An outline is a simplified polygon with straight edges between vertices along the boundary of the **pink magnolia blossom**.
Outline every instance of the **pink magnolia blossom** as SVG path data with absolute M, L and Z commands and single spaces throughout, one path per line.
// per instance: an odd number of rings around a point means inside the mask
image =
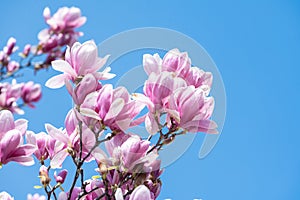
M 162 60 L 158 54 L 151 55 L 146 53 L 143 57 L 143 64 L 145 72 L 150 76 L 151 72 L 157 75 L 164 71 L 173 72 L 174 76 L 183 78 L 187 83 L 189 85 L 193 85 L 197 88 L 204 85 L 210 89 L 212 82 L 212 75 L 210 72 L 206 72 L 202 70 L 197 67 L 191 67 L 191 60 L 186 52 L 181 52 L 177 49 L 169 50 Z
M 35 84 L 31 81 L 30 81 L 26 83 L 25 83 L 22 88 L 21 92 L 21 96 L 25 104 L 30 105 L 28 106 L 33 107 L 35 106 L 31 103 L 39 101 L 41 98 L 42 97 L 41 86 L 40 84 Z
M 86 17 L 82 17 L 80 9 L 76 7 L 70 7 L 72 8 L 65 7 L 59 8 L 56 13 L 52 16 L 50 10 L 47 6 L 44 10 L 43 14 L 47 24 L 51 27 L 52 30 L 56 31 L 60 31 L 72 29 L 82 26 L 86 21 Z
M 147 154 L 146 156 L 148 149 L 149 151 L 150 143 L 150 142 L 146 140 L 141 140 L 141 138 L 140 137 L 136 135 L 133 135 L 127 139 L 120 147 L 121 153 L 121 157 L 122 163 L 126 169 L 132 169 L 137 166 L 136 165 L 141 163 L 144 162 L 153 161 L 151 160 L 146 160 Z
M 14 130 L 16 130 L 21 133 L 22 137 L 25 134 L 28 126 L 28 121 L 24 119 L 19 119 L 15 121 L 11 112 L 7 110 L 4 110 L 0 111 L 0 138 L 3 138 L 5 134 L 9 131 Z
M 134 94 L 134 99 L 147 105 L 149 112 L 145 118 L 145 125 L 146 129 L 150 134 L 154 135 L 159 130 L 159 126 L 158 121 L 159 121 L 160 113 L 164 112 L 165 107 L 164 103 L 174 91 L 178 88 L 187 86 L 186 82 L 180 77 L 176 77 L 174 73 L 165 71 L 158 74 L 152 73 L 150 75 L 144 86 L 144 95 L 140 94 Z
M 46 200 L 46 197 L 44 195 L 40 195 L 36 193 L 34 195 L 30 194 L 27 195 L 27 200 Z
M 186 83 L 182 78 L 176 77 L 173 73 L 165 72 L 161 72 L 160 74 L 156 75 L 155 73 L 151 73 L 149 77 L 146 81 L 144 87 L 144 93 L 150 100 L 154 105 L 156 107 L 153 109 L 157 110 L 161 109 L 163 106 L 163 101 L 175 90 L 180 87 L 186 87 Z
M 68 91 L 72 97 L 75 104 L 77 105 L 81 105 L 86 97 L 87 95 L 100 89 L 102 86 L 92 74 L 86 74 L 88 75 L 84 76 L 82 80 L 73 88 L 71 84 L 67 81 L 66 84 Z
M 9 196 L 11 195 L 4 191 L 2 192 L 0 192 L 0 199 L 3 200 L 13 200 L 15 199 L 11 196 Z
M 30 131 L 29 130 L 26 134 L 26 139 L 28 144 L 32 144 L 32 145 L 36 146 L 36 150 L 34 153 L 34 154 L 38 160 L 43 161 L 47 159 L 49 155 L 48 150 L 47 152 L 47 147 L 48 141 L 50 138 L 50 136 L 43 132 L 36 134 L 34 132 Z
M 173 49 L 169 51 L 168 51 L 162 60 L 157 53 L 153 55 L 153 56 L 149 54 L 145 54 L 143 57 L 143 64 L 145 72 L 149 75 L 153 72 L 156 74 L 158 74 L 164 71 L 174 72 L 177 76 L 184 78 L 188 72 L 190 67 L 191 67 L 191 61 L 186 52 L 181 52 L 177 49 Z
M 148 151 L 151 147 L 150 142 L 146 140 L 142 140 L 138 135 L 130 134 L 119 133 L 119 134 L 115 136 L 110 140 L 105 142 L 106 148 L 113 159 L 111 165 L 119 165 L 122 170 L 136 173 L 147 172 L 153 172 L 159 169 L 160 165 L 160 161 L 156 160 L 158 156 L 157 152 L 153 151 L 147 154 Z
M 56 60 L 52 62 L 52 68 L 58 71 L 63 72 L 63 74 L 58 75 L 51 78 L 46 82 L 46 86 L 50 88 L 59 88 L 64 85 L 66 80 L 70 80 L 74 82 L 80 81 L 84 76 L 88 74 L 92 74 L 97 80 L 104 80 L 109 79 L 114 77 L 114 75 L 109 73 L 110 69 L 109 67 L 102 72 L 97 72 L 106 62 L 109 56 L 106 56 L 103 58 L 98 57 L 98 50 L 96 44 L 92 41 L 88 41 L 82 44 L 77 42 L 71 47 L 73 48 L 67 47 L 65 56 L 65 60 Z
M 63 144 L 64 144 L 64 147 L 58 152 L 57 152 L 51 160 L 50 164 L 52 168 L 60 168 L 62 164 L 65 159 L 69 154 L 69 150 L 73 151 L 78 156 L 80 153 L 80 147 L 78 130 L 76 129 L 72 132 L 68 132 L 65 128 L 64 130 L 55 128 L 55 127 L 49 124 L 46 124 L 45 126 L 48 133 L 52 138 L 54 138 Z M 82 129 L 82 156 L 85 157 L 91 149 L 92 149 L 96 142 L 94 134 L 90 129 L 83 124 Z M 96 157 L 101 158 L 105 157 L 105 154 L 98 146 L 92 153 L 86 161 L 90 161 Z
M 108 126 L 111 130 L 119 131 L 124 131 L 128 129 L 133 124 L 138 123 L 134 119 L 140 112 L 144 107 L 142 103 L 132 100 L 128 92 L 125 87 L 119 87 L 114 90 L 112 84 L 105 84 L 100 90 L 90 97 L 92 99 L 85 99 L 89 103 L 84 103 L 81 110 L 84 114 L 95 118 L 101 121 L 104 125 Z
M 191 67 L 186 76 L 185 79 L 189 85 L 194 85 L 196 89 L 197 88 L 203 86 L 207 86 L 210 90 L 210 88 L 212 84 L 212 74 L 210 72 L 206 72 L 202 70 L 197 67 Z
M 34 161 L 31 155 L 32 155 L 35 150 L 35 146 L 30 144 L 23 144 L 23 136 L 27 129 L 27 121 L 22 119 L 14 121 L 13 116 L 11 112 L 7 110 L 2 110 L 4 111 L 0 111 L 0 166 L 9 162 L 13 161 L 26 166 L 33 165 Z
M 166 120 L 170 122 L 172 117 L 174 119 L 177 126 L 187 131 L 192 132 L 200 132 L 213 133 L 217 133 L 217 126 L 214 121 L 210 120 L 214 107 L 214 101 L 213 97 L 207 97 L 205 92 L 200 88 L 196 88 L 193 86 L 189 86 L 185 88 L 179 88 L 171 95 L 167 102 L 167 109 L 169 120 Z
M 21 97 L 21 90 L 22 92 L 23 83 L 17 83 L 15 79 L 13 79 L 11 84 L 7 83 L 0 83 L 0 110 L 3 109 L 7 109 L 13 112 L 20 114 L 24 114 L 24 111 L 18 107 L 18 105 L 16 101 Z
M 43 132 L 42 132 L 35 134 L 35 133 L 31 131 L 27 131 L 26 136 L 26 140 L 28 144 L 31 144 L 35 146 L 36 148 L 36 152 L 35 150 L 34 154 L 38 160 L 42 162 L 48 158 L 53 159 L 54 156 L 64 148 L 64 144 L 47 134 Z

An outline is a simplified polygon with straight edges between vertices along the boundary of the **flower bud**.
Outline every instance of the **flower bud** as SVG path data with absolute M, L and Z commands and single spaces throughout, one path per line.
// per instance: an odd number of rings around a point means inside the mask
M 64 169 L 65 170 L 60 171 L 57 175 L 56 172 L 55 170 L 54 176 L 57 183 L 63 184 L 67 175 L 68 171 Z
M 4 47 L 4 51 L 7 55 L 11 55 L 16 48 L 14 48 L 16 43 L 16 39 L 12 37 L 11 36 L 7 42 L 7 44 L 5 48 Z
M 31 49 L 31 45 L 29 44 L 25 45 L 25 46 L 22 53 L 24 57 L 27 57 L 29 54 Z
M 14 61 L 10 61 L 7 66 L 7 71 L 11 73 L 19 69 L 20 65 L 18 62 Z
M 47 167 L 44 165 L 43 164 L 40 168 L 39 173 L 39 177 L 42 185 L 45 187 L 49 184 L 51 180 L 49 176 Z

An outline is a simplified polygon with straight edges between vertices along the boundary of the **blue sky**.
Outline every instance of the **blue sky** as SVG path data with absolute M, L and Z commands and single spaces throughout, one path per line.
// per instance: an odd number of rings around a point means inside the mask
M 300 199 L 299 185 L 300 181 L 300 159 L 299 155 L 300 137 L 298 127 L 300 106 L 296 105 L 300 100 L 300 69 L 300 5 L 296 0 L 252 1 L 210 1 L 206 0 L 194 1 L 108 1 L 104 2 L 96 1 L 9 1 L 1 3 L 0 22 L 0 43 L 2 47 L 10 36 L 14 36 L 18 41 L 19 47 L 28 42 L 35 44 L 38 31 L 45 27 L 42 15 L 43 8 L 48 5 L 53 12 L 62 6 L 78 6 L 89 20 L 80 30 L 86 34 L 80 40 L 94 39 L 98 43 L 117 33 L 134 28 L 154 26 L 172 29 L 183 33 L 194 39 L 206 49 L 218 67 L 223 79 L 226 91 L 227 101 L 226 121 L 220 140 L 209 156 L 201 160 L 198 157 L 199 147 L 203 140 L 203 134 L 198 134 L 192 145 L 181 158 L 166 168 L 162 177 L 163 188 L 159 199 L 187 200 L 191 199 L 215 200 L 224 199 L 233 200 L 268 199 L 276 200 L 282 199 L 295 200 Z M 44 123 L 49 122 L 59 127 L 63 125 L 64 117 L 71 105 L 71 101 L 64 89 L 54 91 L 44 87 L 44 97 L 34 110 L 28 110 L 24 117 L 30 120 L 29 128 L 37 132 L 43 130 Z M 32 188 L 39 183 L 36 166 L 25 168 L 15 164 L 7 164 L 0 172 L 0 191 L 5 190 L 14 195 L 16 199 L 25 199 L 27 193 L 42 192 Z M 29 70 L 21 80 L 33 79 L 42 84 L 56 72 L 49 70 L 32 77 Z M 116 67 L 112 69 L 116 73 L 120 70 Z M 121 64 L 120 71 L 126 71 Z M 140 61 L 134 60 L 132 66 Z

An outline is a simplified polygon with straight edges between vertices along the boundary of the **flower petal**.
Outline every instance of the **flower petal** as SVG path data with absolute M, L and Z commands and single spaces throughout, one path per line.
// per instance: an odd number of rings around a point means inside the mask
M 53 89 L 61 88 L 65 83 L 66 75 L 64 74 L 59 74 L 61 75 L 57 75 L 53 77 L 50 78 L 50 80 L 49 78 L 45 84 L 46 87 Z

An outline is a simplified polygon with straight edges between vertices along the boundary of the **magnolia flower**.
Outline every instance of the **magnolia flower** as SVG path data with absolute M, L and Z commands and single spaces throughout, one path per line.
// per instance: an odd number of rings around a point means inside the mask
M 80 147 L 78 130 L 76 129 L 72 132 L 70 133 L 66 131 L 66 129 L 63 130 L 55 128 L 55 127 L 49 124 L 46 124 L 45 127 L 49 135 L 59 141 L 63 144 L 64 144 L 64 148 L 55 154 L 50 163 L 52 169 L 53 168 L 57 168 L 61 167 L 62 164 L 65 159 L 69 154 L 69 150 L 73 151 L 75 154 L 79 155 L 80 151 Z M 96 143 L 94 133 L 87 127 L 83 124 L 82 129 L 82 156 L 85 157 L 95 144 Z M 93 150 L 93 151 L 89 157 L 86 161 L 91 161 L 94 157 L 101 158 L 105 157 L 105 153 L 98 147 Z
M 49 153 L 47 149 L 48 140 L 50 140 L 50 136 L 43 132 L 36 134 L 34 132 L 30 131 L 29 130 L 26 134 L 26 140 L 28 144 L 32 144 L 32 145 L 36 146 L 36 150 L 34 153 L 34 154 L 38 160 L 43 161 L 47 159 L 49 155 Z
M 144 54 L 143 57 L 143 66 L 145 71 L 149 76 L 152 73 L 154 73 L 158 75 L 162 70 L 162 60 L 158 54 L 157 53 L 153 55 L 153 56 L 149 54 Z
M 63 74 L 58 75 L 51 78 L 46 82 L 46 86 L 50 88 L 59 88 L 64 85 L 66 80 L 70 80 L 76 83 L 80 81 L 84 76 L 88 74 L 92 74 L 97 80 L 104 80 L 109 79 L 114 77 L 115 75 L 109 73 L 110 69 L 109 67 L 102 72 L 97 72 L 106 62 L 109 56 L 108 55 L 103 58 L 98 57 L 98 50 L 96 44 L 92 41 L 88 41 L 82 44 L 77 42 L 71 47 L 73 48 L 67 47 L 65 56 L 65 60 L 56 60 L 52 62 L 52 68 L 58 71 L 63 72 Z
M 214 107 L 214 101 L 213 97 L 207 97 L 205 92 L 200 88 L 196 88 L 193 86 L 189 86 L 185 88 L 179 88 L 172 94 L 168 100 L 167 105 L 168 118 L 169 118 L 168 122 L 170 122 L 172 117 L 174 119 L 177 126 L 187 131 L 192 132 L 200 132 L 213 133 L 217 133 L 217 126 L 214 121 L 210 120 Z
M 133 135 L 130 137 L 120 146 L 122 163 L 126 169 L 132 169 L 138 164 L 145 162 L 151 161 L 153 160 L 149 160 L 145 159 L 147 156 L 147 152 L 149 149 L 150 145 L 150 141 L 145 140 L 141 140 L 141 138 L 140 137 L 136 135 Z
M 191 61 L 189 57 L 188 56 L 187 52 L 181 52 L 177 49 L 172 49 L 165 55 L 162 61 L 162 70 L 164 71 L 175 72 L 178 76 L 182 77 L 186 77 L 185 76 L 191 66 Z
M 177 76 L 184 78 L 189 70 L 191 66 L 191 61 L 186 52 L 181 52 L 177 49 L 173 49 L 169 51 L 168 51 L 162 60 L 157 53 L 153 55 L 153 56 L 149 54 L 145 54 L 143 57 L 143 64 L 145 72 L 149 75 L 153 72 L 153 73 L 158 74 L 164 71 L 174 72 Z
M 86 103 L 82 105 L 81 111 L 84 115 L 92 117 L 101 121 L 104 125 L 108 126 L 112 130 L 119 131 L 124 131 L 134 124 L 138 122 L 133 119 L 140 113 L 140 111 L 145 107 L 142 103 L 132 100 L 128 92 L 125 87 L 119 87 L 114 90 L 112 84 L 106 84 L 97 92 L 90 96 L 91 99 L 86 99 Z M 96 106 L 90 106 L 95 105 Z
M 33 165 L 34 161 L 31 155 L 35 152 L 35 146 L 30 144 L 23 144 L 23 136 L 27 129 L 27 121 L 22 119 L 14 121 L 13 116 L 11 112 L 7 110 L 2 110 L 4 111 L 0 111 L 0 166 L 9 162 L 13 161 L 26 166 Z
M 138 101 L 148 106 L 149 112 L 145 118 L 145 126 L 147 131 L 152 135 L 153 135 L 159 131 L 159 127 L 158 120 L 159 122 L 160 113 L 164 112 L 165 106 L 165 102 L 173 92 L 175 90 L 178 88 L 187 86 L 186 82 L 180 77 L 176 77 L 174 73 L 165 71 L 158 74 L 152 73 L 150 75 L 144 86 L 144 95 L 140 94 L 134 94 L 133 97 Z
M 42 95 L 41 89 L 41 85 L 39 84 L 35 84 L 31 81 L 25 83 L 22 88 L 21 92 L 21 96 L 25 104 L 29 105 L 30 107 L 34 107 L 33 102 L 36 102 L 40 100 Z
M 149 54 L 144 54 L 143 59 L 143 64 L 145 72 L 150 76 L 151 72 L 157 75 L 165 71 L 172 72 L 174 76 L 183 78 L 187 83 L 187 85 L 193 85 L 197 88 L 204 85 L 210 89 L 212 82 L 212 75 L 210 72 L 206 72 L 202 70 L 197 67 L 191 67 L 191 60 L 186 52 L 181 52 L 177 49 L 172 49 L 165 55 L 162 60 L 158 54 L 151 55 Z
M 173 73 L 165 72 L 161 72 L 160 74 L 156 75 L 155 73 L 151 73 L 149 77 L 146 81 L 143 89 L 145 94 L 150 100 L 154 105 L 156 111 L 157 110 L 161 109 L 163 106 L 163 102 L 172 92 L 178 88 L 182 87 L 186 87 L 186 83 L 182 78 L 176 77 Z
M 151 147 L 150 142 L 146 140 L 142 140 L 138 135 L 130 134 L 119 133 L 110 140 L 105 142 L 106 149 L 112 157 L 108 165 L 116 165 L 120 166 L 120 169 L 126 171 L 126 172 L 139 173 L 143 172 L 144 173 L 152 172 L 156 171 L 160 169 L 160 161 L 156 160 L 158 156 L 157 151 L 153 151 L 149 153 L 147 153 Z M 156 172 L 157 176 L 156 179 L 160 174 L 160 172 Z
M 75 86 L 75 88 L 74 89 L 68 80 L 66 83 L 66 86 L 76 105 L 81 105 L 86 97 L 87 95 L 100 89 L 102 86 L 96 79 L 92 74 L 87 74 L 87 75 L 83 77 L 83 78 L 79 83 L 79 84 Z
M 67 30 L 76 28 L 82 26 L 86 21 L 86 17 L 82 17 L 80 9 L 76 7 L 70 7 L 72 8 L 65 7 L 59 8 L 56 13 L 52 16 L 51 15 L 50 10 L 47 6 L 44 10 L 43 14 L 47 24 L 51 27 L 52 30 L 59 31 Z
M 7 109 L 13 112 L 20 114 L 24 114 L 24 111 L 18 107 L 18 106 L 16 101 L 21 97 L 21 93 L 23 85 L 23 83 L 17 83 L 15 79 L 13 79 L 11 84 L 7 83 L 0 83 L 0 109 Z
M 23 140 L 22 135 L 17 129 L 14 129 L 9 131 L 1 138 L 0 145 L 0 167 L 2 164 L 6 164 L 9 162 L 13 161 L 26 166 L 34 165 L 34 161 L 31 155 L 32 155 L 35 150 L 35 146 L 28 144 L 23 144 Z

